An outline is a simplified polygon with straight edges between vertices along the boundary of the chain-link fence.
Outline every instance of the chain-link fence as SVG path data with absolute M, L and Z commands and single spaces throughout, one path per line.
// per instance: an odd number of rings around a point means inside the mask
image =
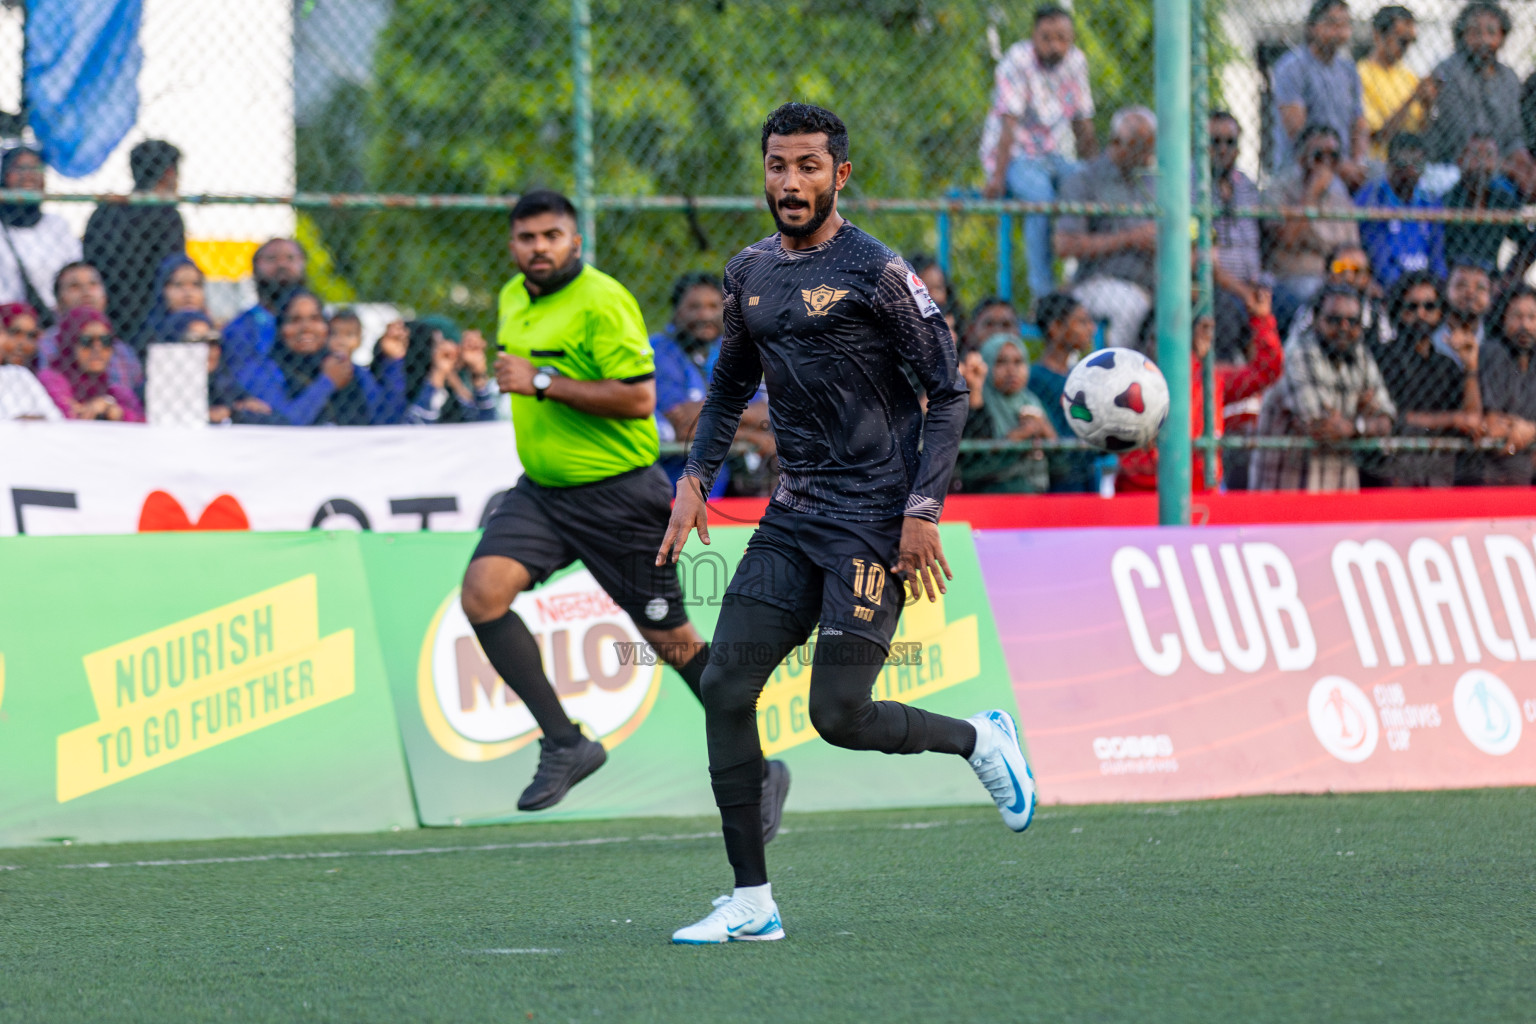
M 542 185 L 571 193 L 581 209 L 589 257 L 635 292 L 652 332 L 674 321 L 674 282 L 689 272 L 718 272 L 735 251 L 772 231 L 761 197 L 760 123 L 784 99 L 825 104 L 850 124 L 854 172 L 840 209 L 914 262 L 954 323 L 965 373 L 979 393 L 956 486 L 1021 492 L 1153 487 L 1157 463 L 1149 452 L 1105 460 L 1074 446 L 1059 401 L 1066 372 L 1096 344 L 1156 349 L 1150 324 L 1158 265 L 1153 225 L 1152 7 L 1081 0 L 1070 11 L 964 0 L 714 0 L 641 6 L 605 0 L 439 3 L 428 0 L 255 0 L 242 6 L 143 0 L 137 123 L 93 174 L 67 179 L 54 170 L 58 120 L 5 155 L 0 284 L 6 374 L 0 377 L 0 415 L 343 425 L 464 422 L 502 415 L 491 365 L 498 293 L 511 274 L 506 214 L 517 194 Z M 1210 75 L 1196 78 L 1195 107 L 1223 112 L 1195 125 L 1196 164 L 1210 163 L 1213 233 L 1192 232 L 1197 299 L 1195 419 L 1198 485 L 1333 489 L 1375 484 L 1528 483 L 1536 408 L 1526 355 L 1536 339 L 1536 301 L 1517 289 L 1536 255 L 1524 205 L 1536 192 L 1536 101 L 1527 80 L 1536 41 L 1528 8 L 1438 1 L 1401 8 L 1270 0 L 1239 5 L 1212 0 L 1196 9 Z M 20 7 L 0 14 L 0 106 L 20 110 L 39 71 Z M 739 487 L 761 491 L 771 479 L 771 434 L 744 435 Z M 705 379 L 709 330 L 681 337 L 681 395 Z M 688 421 L 660 411 L 663 438 L 686 440 Z M 209 345 L 200 358 L 155 350 L 189 340 Z M 96 202 L 97 194 L 134 189 L 131 203 Z M 90 337 L 105 329 L 119 340 L 110 354 Z

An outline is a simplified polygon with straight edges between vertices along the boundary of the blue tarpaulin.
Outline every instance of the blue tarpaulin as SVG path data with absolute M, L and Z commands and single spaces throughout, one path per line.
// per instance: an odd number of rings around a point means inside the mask
M 135 124 L 138 112 L 138 76 L 143 59 L 139 38 L 143 0 L 29 0 L 27 5 L 25 85 L 30 124 L 39 139 L 48 165 L 70 177 L 81 177 L 96 170 Z

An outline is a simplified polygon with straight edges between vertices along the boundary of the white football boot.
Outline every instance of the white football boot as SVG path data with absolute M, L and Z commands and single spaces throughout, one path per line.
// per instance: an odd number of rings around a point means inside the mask
M 1000 709 L 979 713 L 968 719 L 977 730 L 977 741 L 969 763 L 997 805 L 1006 825 L 1015 832 L 1021 832 L 1028 828 L 1035 810 L 1036 789 L 1032 774 L 1020 747 L 1016 723 L 1010 714 Z
M 772 941 L 781 939 L 785 936 L 777 906 L 771 895 L 771 884 L 745 889 L 737 889 L 732 895 L 716 898 L 712 912 L 697 923 L 678 930 L 672 936 L 673 944 L 715 944 L 740 941 Z

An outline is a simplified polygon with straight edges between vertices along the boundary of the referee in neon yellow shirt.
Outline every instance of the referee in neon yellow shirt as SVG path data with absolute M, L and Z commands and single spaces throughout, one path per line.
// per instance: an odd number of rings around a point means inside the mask
M 491 665 L 527 706 L 543 732 L 540 761 L 533 780 L 517 801 L 520 811 L 554 807 L 574 785 L 605 763 L 606 750 L 570 721 L 543 669 L 539 648 L 525 623 L 510 607 L 516 597 L 578 559 L 696 695 L 710 650 L 688 619 L 675 565 L 654 565 L 671 513 L 672 488 L 657 462 L 654 359 L 638 304 L 622 283 L 583 262 L 575 206 L 558 192 L 539 190 L 523 195 L 512 209 L 510 251 L 519 271 L 500 294 L 496 379 L 511 396 L 516 445 L 525 473 L 493 512 L 463 578 L 461 604 Z M 783 762 L 766 762 L 762 806 L 765 839 L 776 833 L 790 778 Z

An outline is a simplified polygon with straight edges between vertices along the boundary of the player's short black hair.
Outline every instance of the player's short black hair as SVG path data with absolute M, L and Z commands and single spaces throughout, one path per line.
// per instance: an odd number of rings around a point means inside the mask
M 1035 305 L 1035 322 L 1042 335 L 1048 335 L 1049 325 L 1067 320 L 1082 305 L 1076 298 L 1065 292 L 1051 292 L 1039 298 Z
M 1473 19 L 1481 15 L 1490 15 L 1498 21 L 1503 35 L 1508 36 L 1512 28 L 1512 24 L 1509 14 L 1500 6 L 1487 0 L 1473 0 L 1459 12 L 1453 24 L 1453 39 L 1457 48 L 1460 49 L 1465 32 Z
M 785 136 L 824 133 L 827 138 L 827 148 L 836 166 L 848 161 L 849 139 L 846 125 L 835 113 L 818 106 L 790 101 L 780 106 L 769 115 L 762 127 L 761 147 L 764 155 L 771 135 Z
M 1373 31 L 1379 34 L 1386 34 L 1399 21 L 1406 20 L 1412 22 L 1416 21 L 1415 15 L 1406 7 L 1399 5 L 1388 5 L 1379 9 L 1372 17 L 1372 25 Z
M 92 270 L 101 278 L 100 270 L 95 264 L 85 260 L 75 260 L 64 265 L 56 272 L 53 283 L 53 292 L 57 301 L 63 277 L 75 270 L 82 268 L 88 268 Z
M 671 291 L 670 302 L 670 307 L 675 310 L 686 296 L 689 291 L 696 287 L 707 286 L 723 294 L 723 289 L 720 279 L 715 275 L 706 271 L 693 271 L 682 275 L 674 283 Z
M 577 209 L 570 199 L 560 192 L 549 189 L 534 189 L 521 195 L 511 211 L 508 223 L 514 224 L 519 221 L 545 213 L 553 213 L 566 216 L 579 223 L 579 218 Z
M 1346 0 L 1314 0 L 1308 12 L 1305 22 L 1306 27 L 1312 27 L 1322 20 L 1328 12 L 1337 7 L 1343 7 L 1348 13 L 1348 5 Z
M 1054 18 L 1066 18 L 1069 22 L 1073 20 L 1070 11 L 1063 7 L 1055 4 L 1046 4 L 1036 8 L 1033 17 L 1033 24 L 1038 26 L 1041 22 Z
M 135 145 L 130 152 L 130 168 L 135 191 L 147 191 L 153 188 L 168 170 L 178 165 L 182 154 L 176 146 L 166 141 L 150 139 Z

